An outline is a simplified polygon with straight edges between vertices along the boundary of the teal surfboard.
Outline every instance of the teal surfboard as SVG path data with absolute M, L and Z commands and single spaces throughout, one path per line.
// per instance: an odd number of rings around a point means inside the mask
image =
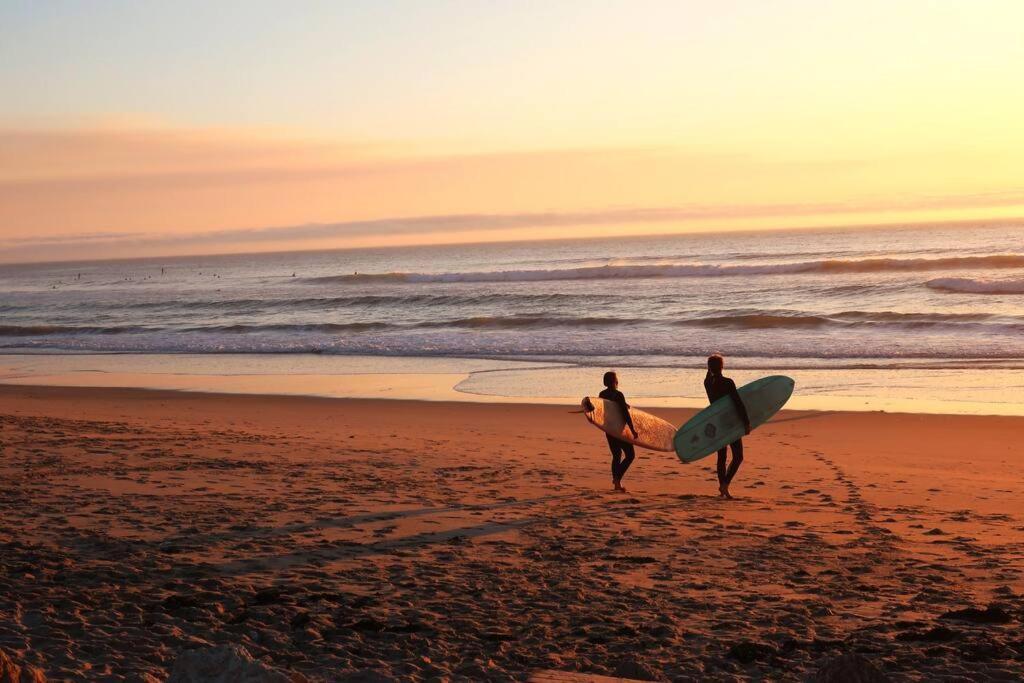
M 676 454 L 683 463 L 691 463 L 713 453 L 744 436 L 745 430 L 731 397 L 726 396 L 719 399 L 685 423 L 675 434 L 673 441 Z M 740 387 L 738 391 L 747 411 L 753 429 L 762 425 L 784 406 L 793 393 L 795 383 L 792 378 L 780 375 L 765 377 Z

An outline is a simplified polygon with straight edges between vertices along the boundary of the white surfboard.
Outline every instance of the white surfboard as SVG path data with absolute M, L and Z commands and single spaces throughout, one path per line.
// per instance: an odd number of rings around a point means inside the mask
M 630 414 L 638 436 L 634 438 L 626 423 L 619 404 L 604 399 L 585 397 L 581 403 L 585 417 L 590 423 L 617 439 L 656 451 L 670 452 L 674 450 L 673 439 L 677 429 L 671 423 L 638 409 L 630 408 Z

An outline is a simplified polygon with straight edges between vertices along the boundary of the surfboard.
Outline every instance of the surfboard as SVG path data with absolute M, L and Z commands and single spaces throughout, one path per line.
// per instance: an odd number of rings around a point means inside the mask
M 691 463 L 713 453 L 744 436 L 745 430 L 731 397 L 726 396 L 719 399 L 686 422 L 674 435 L 674 449 L 681 462 Z M 795 386 L 794 380 L 785 376 L 778 375 L 765 377 L 740 387 L 738 391 L 747 411 L 753 429 L 762 425 L 784 406 L 792 394 Z
M 667 452 L 673 451 L 673 438 L 676 432 L 676 427 L 662 419 L 638 409 L 630 408 L 630 415 L 637 432 L 637 438 L 633 438 L 632 433 L 628 428 L 619 405 L 606 399 L 585 397 L 581 403 L 585 417 L 592 424 L 613 437 L 651 450 Z

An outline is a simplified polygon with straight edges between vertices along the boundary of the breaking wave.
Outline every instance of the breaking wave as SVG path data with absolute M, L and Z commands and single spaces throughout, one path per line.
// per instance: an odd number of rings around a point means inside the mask
M 940 278 L 931 280 L 926 283 L 927 287 L 941 291 L 960 293 L 987 294 L 1024 294 L 1024 279 L 991 280 L 964 278 Z
M 1024 317 L 961 313 L 952 314 L 845 311 L 819 315 L 787 310 L 757 311 L 735 310 L 722 315 L 654 318 L 525 314 L 444 318 L 398 322 L 388 321 L 247 323 L 186 326 L 71 326 L 49 325 L 0 326 L 0 337 L 73 337 L 103 335 L 144 335 L 159 334 L 170 336 L 193 334 L 244 335 L 289 335 L 297 338 L 306 335 L 334 336 L 367 333 L 411 332 L 449 329 L 458 330 L 490 330 L 632 328 L 641 331 L 654 327 L 667 328 L 674 327 L 753 330 L 811 330 L 821 328 L 885 328 L 893 330 L 923 328 L 1011 330 L 1024 330 Z
M 985 327 L 991 329 L 1024 329 L 1024 319 L 993 316 L 986 314 L 941 314 L 853 311 L 839 312 L 827 315 L 812 315 L 783 311 L 694 318 L 678 321 L 676 325 L 716 328 L 749 329 L 796 329 L 874 327 L 901 329 L 945 328 L 950 330 Z
M 0 337 L 26 337 L 60 335 L 95 335 L 100 334 L 105 335 L 139 333 L 154 331 L 153 329 L 139 326 L 115 326 L 111 327 L 85 326 L 37 325 L 0 325 Z
M 866 273 L 944 270 L 1024 268 L 1024 254 L 1001 254 L 993 255 L 938 258 L 902 258 L 840 259 L 818 260 L 771 264 L 746 265 L 682 264 L 612 265 L 557 269 L 430 273 L 377 273 L 341 275 L 304 278 L 302 282 L 315 284 L 406 283 L 439 283 L 526 282 L 570 280 L 711 277 L 793 274 Z

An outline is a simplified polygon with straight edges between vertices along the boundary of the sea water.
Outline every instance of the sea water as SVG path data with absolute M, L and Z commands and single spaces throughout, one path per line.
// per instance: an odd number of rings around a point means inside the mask
M 804 377 L 803 388 L 815 395 L 865 397 L 865 407 L 880 396 L 1011 406 L 1024 402 L 1024 225 L 784 231 L 167 258 L 0 266 L 0 354 L 140 354 L 186 373 L 210 353 L 246 367 L 279 367 L 282 354 L 300 359 L 304 371 L 334 372 L 343 366 L 329 359 L 355 358 L 360 369 L 383 367 L 381 359 L 401 359 L 403 369 L 431 371 L 440 359 L 465 371 L 457 390 L 473 395 L 539 398 L 579 395 L 608 366 L 633 377 L 633 396 L 699 398 L 699 381 L 692 378 L 709 352 L 723 353 L 739 378 L 778 372 Z

